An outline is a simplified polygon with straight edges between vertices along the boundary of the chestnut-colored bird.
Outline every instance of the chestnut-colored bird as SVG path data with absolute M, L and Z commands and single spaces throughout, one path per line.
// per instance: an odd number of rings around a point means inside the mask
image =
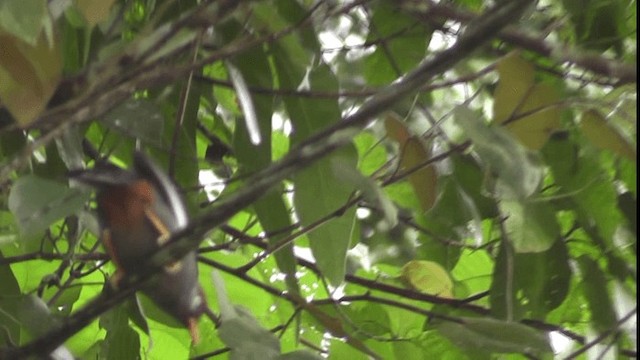
M 188 218 L 186 209 L 177 187 L 160 168 L 141 152 L 135 152 L 133 170 L 125 170 L 109 163 L 99 163 L 93 169 L 72 171 L 71 177 L 81 182 L 94 186 L 97 190 L 98 215 L 101 229 L 100 238 L 111 259 L 116 265 L 117 271 L 112 280 L 115 286 L 125 273 L 135 273 L 140 270 L 140 266 L 170 238 L 171 234 L 187 226 Z M 161 272 L 153 277 L 141 290 L 161 308 L 184 324 L 188 328 L 193 341 L 197 343 L 199 339 L 197 320 L 204 313 L 211 314 L 198 281 L 198 273 L 195 250 L 181 259 L 165 266 Z

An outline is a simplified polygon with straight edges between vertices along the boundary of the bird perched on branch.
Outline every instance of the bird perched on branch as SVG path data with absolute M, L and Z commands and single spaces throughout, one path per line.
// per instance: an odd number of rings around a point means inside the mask
M 117 286 L 118 282 L 124 275 L 138 272 L 147 259 L 168 241 L 172 233 L 186 227 L 188 223 L 187 211 L 177 187 L 161 169 L 141 152 L 136 152 L 134 156 L 133 169 L 126 170 L 109 163 L 98 163 L 93 169 L 72 171 L 70 177 L 97 189 L 98 215 L 101 229 L 100 238 L 107 252 L 117 269 L 116 273 L 112 278 L 112 285 Z M 197 320 L 204 312 L 217 322 L 208 307 L 198 280 L 198 273 L 195 250 L 182 258 L 164 266 L 161 272 L 153 277 L 141 290 L 161 308 L 184 324 L 189 330 L 192 339 L 196 344 L 199 340 Z

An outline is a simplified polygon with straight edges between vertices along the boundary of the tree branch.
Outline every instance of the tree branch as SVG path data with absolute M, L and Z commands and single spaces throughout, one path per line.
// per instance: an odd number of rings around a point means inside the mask
M 534 37 L 520 30 L 514 26 L 509 26 L 499 32 L 498 38 L 510 44 L 539 54 L 562 63 L 568 63 L 576 65 L 597 75 L 618 79 L 617 86 L 632 83 L 637 83 L 637 66 L 624 63 L 614 59 L 610 59 L 598 54 L 565 47 L 561 45 L 551 44 L 543 39 Z M 474 13 L 456 8 L 447 4 L 429 2 L 425 8 L 421 2 L 415 6 L 409 5 L 405 10 L 410 14 L 432 25 L 440 27 L 443 19 L 453 20 L 465 25 L 476 17 Z

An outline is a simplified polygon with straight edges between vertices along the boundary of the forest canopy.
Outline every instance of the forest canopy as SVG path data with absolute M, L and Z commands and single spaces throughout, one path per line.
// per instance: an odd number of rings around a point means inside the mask
M 629 0 L 394 1 L 224 0 L 12 0 L 0 2 L 0 360 L 47 356 L 57 359 L 200 359 L 220 357 L 235 359 L 512 359 L 635 358 L 637 349 L 637 3 Z M 136 150 L 147 155 L 175 185 L 190 215 L 187 225 L 167 234 L 160 249 L 141 260 L 141 273 L 126 273 L 115 286 L 116 260 L 109 257 L 93 190 L 68 177 L 70 173 L 108 163 L 126 169 L 134 168 Z M 198 319 L 199 341 L 194 343 L 187 328 L 138 291 L 171 265 L 196 251 L 202 293 L 215 317 Z

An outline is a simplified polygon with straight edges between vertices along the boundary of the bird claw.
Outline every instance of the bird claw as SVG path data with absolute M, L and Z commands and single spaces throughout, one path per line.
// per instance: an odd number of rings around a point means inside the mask
M 197 320 L 198 319 L 194 317 L 190 317 L 187 321 L 187 325 L 193 344 L 198 344 L 200 341 L 199 330 Z

